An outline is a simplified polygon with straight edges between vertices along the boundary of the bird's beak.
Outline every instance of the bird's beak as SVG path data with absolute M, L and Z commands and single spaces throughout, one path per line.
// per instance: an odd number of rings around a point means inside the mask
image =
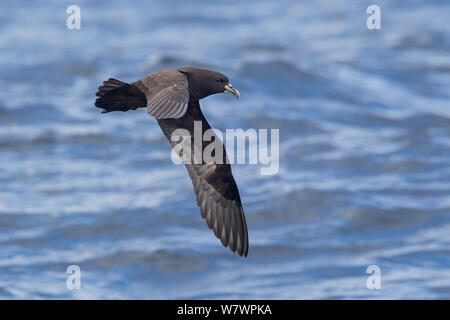
M 240 94 L 238 90 L 232 88 L 232 85 L 229 83 L 225 85 L 225 89 L 224 92 L 227 92 L 233 94 L 236 98 L 237 99 L 239 98 Z

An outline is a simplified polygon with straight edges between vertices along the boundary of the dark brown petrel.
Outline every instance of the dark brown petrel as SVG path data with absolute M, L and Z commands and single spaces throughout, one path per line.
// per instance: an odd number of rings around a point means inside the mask
M 200 108 L 199 100 L 213 94 L 227 92 L 239 98 L 239 92 L 232 87 L 227 76 L 219 72 L 191 67 L 183 67 L 175 69 L 166 69 L 153 73 L 146 77 L 130 84 L 111 78 L 103 83 L 96 94 L 99 98 L 95 101 L 95 106 L 102 109 L 102 113 L 117 111 L 126 111 L 146 107 L 149 114 L 155 118 L 173 148 L 177 143 L 170 140 L 175 129 L 187 129 L 190 133 L 192 146 L 194 143 L 194 121 L 201 121 L 203 133 L 211 128 Z M 247 256 L 248 250 L 248 238 L 246 222 L 238 189 L 232 174 L 231 168 L 227 161 L 225 149 L 221 143 L 223 150 L 223 159 L 221 163 L 212 162 L 206 163 L 202 158 L 200 163 L 192 161 L 191 164 L 185 164 L 193 184 L 202 218 L 206 219 L 207 224 L 221 241 L 223 245 L 242 256 Z M 191 159 L 194 159 L 194 148 L 191 148 Z M 202 151 L 207 146 L 207 142 L 202 142 Z M 216 135 L 213 139 L 219 139 Z

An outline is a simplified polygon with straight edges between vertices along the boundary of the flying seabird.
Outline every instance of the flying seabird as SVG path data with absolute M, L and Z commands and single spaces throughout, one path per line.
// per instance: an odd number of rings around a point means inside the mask
M 102 113 L 133 110 L 146 107 L 148 113 L 155 118 L 172 147 L 178 143 L 171 141 L 172 133 L 177 129 L 184 129 L 189 131 L 192 143 L 194 146 L 194 121 L 201 121 L 202 133 L 211 128 L 201 111 L 199 100 L 213 94 L 227 92 L 239 99 L 239 92 L 232 87 L 227 76 L 221 73 L 210 70 L 188 67 L 160 70 L 132 83 L 127 83 L 111 78 L 104 82 L 98 89 L 95 106 L 102 109 Z M 238 189 L 229 164 L 223 143 L 219 140 L 223 150 L 223 162 L 215 161 L 206 163 L 202 158 L 200 162 L 185 163 L 187 170 L 192 181 L 202 218 L 206 220 L 208 226 L 221 241 L 224 247 L 228 247 L 234 252 L 246 257 L 248 253 L 248 235 L 245 217 Z M 202 140 L 202 152 L 208 144 Z M 191 148 L 191 159 L 194 159 L 194 148 Z M 220 139 L 216 135 L 213 139 Z

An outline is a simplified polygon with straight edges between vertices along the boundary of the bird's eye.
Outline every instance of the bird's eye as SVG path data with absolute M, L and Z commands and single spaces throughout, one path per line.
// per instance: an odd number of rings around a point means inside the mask
M 223 79 L 217 78 L 216 81 L 218 83 L 222 83 L 223 81 Z

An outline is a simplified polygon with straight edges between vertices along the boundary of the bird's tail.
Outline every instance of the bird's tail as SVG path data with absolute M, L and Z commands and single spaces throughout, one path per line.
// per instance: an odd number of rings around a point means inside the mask
M 96 94 L 99 98 L 96 99 L 95 104 L 96 107 L 104 109 L 100 112 L 105 113 L 115 111 L 121 111 L 136 110 L 137 108 L 146 107 L 146 98 L 144 94 L 136 85 L 127 83 L 110 77 L 107 81 L 103 81 L 103 85 L 99 87 Z

